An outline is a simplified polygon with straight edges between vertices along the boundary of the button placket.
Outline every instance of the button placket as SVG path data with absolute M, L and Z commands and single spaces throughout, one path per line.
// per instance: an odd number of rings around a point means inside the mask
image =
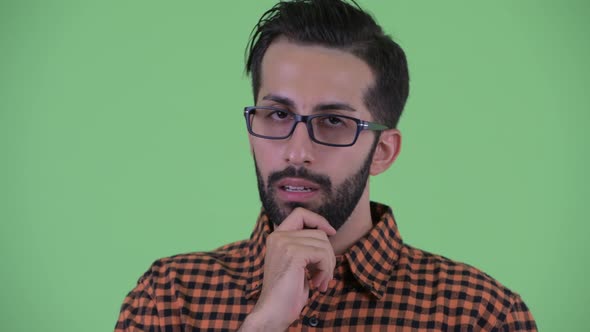
M 318 298 L 322 293 L 315 291 L 312 292 L 307 304 L 304 307 L 301 313 L 301 322 L 305 325 L 312 327 L 317 327 L 320 322 L 317 315 L 317 309 L 319 305 Z

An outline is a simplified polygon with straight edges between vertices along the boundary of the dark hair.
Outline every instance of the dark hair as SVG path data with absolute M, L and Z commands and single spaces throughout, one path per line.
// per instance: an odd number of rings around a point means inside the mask
M 374 120 L 395 129 L 409 93 L 409 76 L 405 54 L 399 45 L 386 35 L 370 14 L 364 11 L 353 1 L 354 6 L 341 0 L 295 0 L 286 2 L 281 1 L 264 13 L 253 30 L 247 48 L 246 73 L 251 74 L 253 93 L 256 102 L 261 83 L 261 67 L 262 59 L 269 45 L 279 36 L 284 36 L 289 40 L 297 43 L 318 45 L 343 50 L 355 55 L 367 63 L 375 76 L 375 83 L 366 93 L 364 97 L 365 104 L 373 116 Z

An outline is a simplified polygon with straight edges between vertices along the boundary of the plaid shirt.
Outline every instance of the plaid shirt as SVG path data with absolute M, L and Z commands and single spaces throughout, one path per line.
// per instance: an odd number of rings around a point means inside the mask
M 519 295 L 506 288 L 486 274 L 472 267 L 412 247 L 403 243 L 389 207 L 371 202 L 371 209 L 374 228 L 338 258 L 334 276 L 326 293 L 312 291 L 307 304 L 289 330 L 310 331 L 314 329 L 400 331 L 430 330 L 441 331 L 536 331 L 536 325 L 531 314 Z M 230 244 L 211 252 L 184 254 L 158 260 L 139 280 L 137 285 L 124 300 L 115 331 L 182 331 L 205 330 L 237 330 L 255 304 L 261 291 L 266 238 L 273 228 L 265 215 L 261 214 L 250 239 Z

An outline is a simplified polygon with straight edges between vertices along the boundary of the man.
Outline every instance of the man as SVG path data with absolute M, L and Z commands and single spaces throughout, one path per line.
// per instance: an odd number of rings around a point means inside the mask
M 244 110 L 263 209 L 250 239 L 230 244 L 211 252 L 185 254 L 159 260 L 140 279 L 137 286 L 124 300 L 116 331 L 169 331 L 216 330 L 269 331 L 325 329 L 346 330 L 386 330 L 535 331 L 535 322 L 521 298 L 484 273 L 474 268 L 403 244 L 389 207 L 370 201 L 368 176 L 383 173 L 394 162 L 400 150 L 401 135 L 396 126 L 408 95 L 408 71 L 404 53 L 398 45 L 385 35 L 369 15 L 356 6 L 337 0 L 281 2 L 265 13 L 256 27 L 248 51 L 247 70 L 251 74 L 255 105 Z

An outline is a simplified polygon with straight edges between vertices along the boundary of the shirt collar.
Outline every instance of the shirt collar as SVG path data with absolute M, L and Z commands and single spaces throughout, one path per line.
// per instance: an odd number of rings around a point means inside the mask
M 264 259 L 266 248 L 266 240 L 268 236 L 273 230 L 273 226 L 263 210 L 259 216 L 255 227 L 250 238 L 246 260 L 249 260 L 249 271 L 246 287 L 246 298 L 249 299 L 257 297 L 261 291 L 263 276 Z
M 399 258 L 403 243 L 390 207 L 376 202 L 371 202 L 370 205 L 373 228 L 345 252 L 344 257 L 347 261 L 353 275 L 362 287 L 379 299 L 383 296 L 388 282 Z M 248 256 L 249 264 L 249 274 L 246 286 L 246 299 L 257 297 L 262 288 L 264 257 L 266 248 L 265 244 L 268 236 L 273 231 L 273 226 L 266 215 L 262 211 L 250 238 Z
M 350 247 L 344 254 L 349 264 L 352 273 L 361 285 L 379 299 L 383 296 L 394 269 L 399 259 L 403 243 L 390 207 L 376 202 L 371 202 L 371 215 L 373 224 L 373 228 L 362 238 Z

